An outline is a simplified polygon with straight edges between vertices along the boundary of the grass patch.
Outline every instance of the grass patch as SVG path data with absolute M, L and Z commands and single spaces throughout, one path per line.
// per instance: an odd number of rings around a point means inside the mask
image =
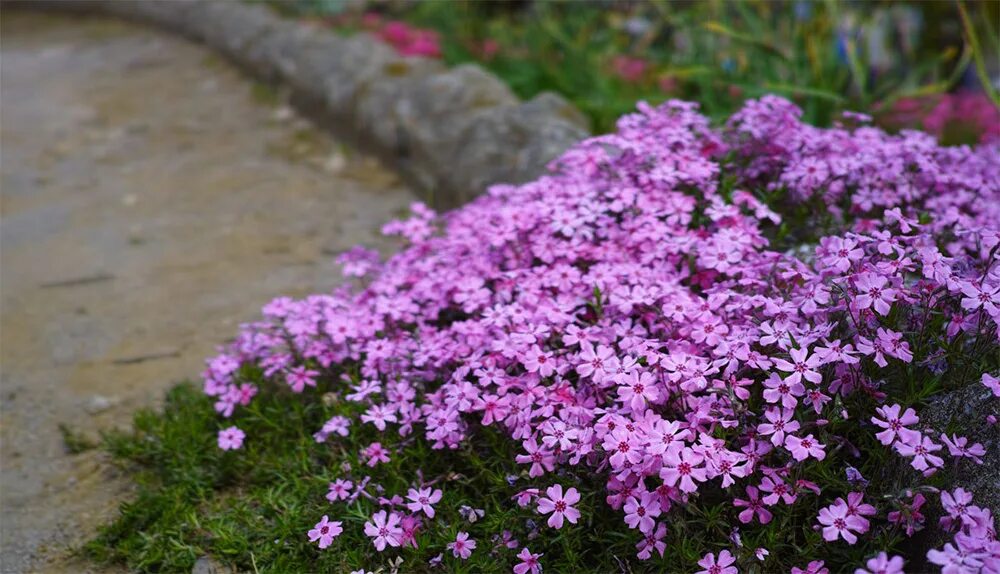
M 135 501 L 122 505 L 119 517 L 83 548 L 89 558 L 150 572 L 189 572 L 199 556 L 209 555 L 249 572 L 345 572 L 359 568 L 391 570 L 390 562 L 402 557 L 401 573 L 429 571 L 428 561 L 444 551 L 444 570 L 451 572 L 511 572 L 516 552 L 491 541 L 493 534 L 507 529 L 534 552 L 543 552 L 547 572 L 663 571 L 690 568 L 700 557 L 700 544 L 682 544 L 688 538 L 700 539 L 703 528 L 717 529 L 729 527 L 711 516 L 677 525 L 671 535 L 678 543 L 667 559 L 640 563 L 634 558 L 637 536 L 623 525 L 620 515 L 586 493 L 603 492 L 601 476 L 547 477 L 529 482 L 513 462 L 513 443 L 489 428 L 479 430 L 469 446 L 456 451 L 433 450 L 423 438 L 395 439 L 408 442 L 405 455 L 392 454 L 392 460 L 373 469 L 360 466 L 357 452 L 373 440 L 392 443 L 390 434 L 379 436 L 372 426 L 354 424 L 351 436 L 318 445 L 311 435 L 330 415 L 354 411 L 354 403 L 318 401 L 278 391 L 263 393 L 233 421 L 248 433 L 243 450 L 224 452 L 215 445 L 216 430 L 231 423 L 216 416 L 209 398 L 188 382 L 169 391 L 163 411 L 141 410 L 135 417 L 133 431 L 106 433 L 102 444 L 116 463 L 133 472 L 139 490 Z M 406 493 L 418 470 L 445 493 L 437 507 L 438 518 L 417 534 L 419 548 L 391 549 L 378 554 L 363 532 L 363 524 L 378 506 L 370 500 L 330 503 L 325 498 L 329 481 L 347 476 L 356 480 L 369 473 L 387 496 Z M 579 506 L 584 515 L 580 523 L 554 532 L 532 508 L 520 509 L 510 496 L 529 486 L 546 486 L 556 481 L 575 485 L 586 495 Z M 308 542 L 306 533 L 325 514 L 344 523 L 344 533 L 325 551 Z M 469 560 L 462 562 L 444 549 L 458 531 L 467 531 L 479 544 Z M 462 505 L 485 510 L 483 517 L 472 524 L 462 516 Z

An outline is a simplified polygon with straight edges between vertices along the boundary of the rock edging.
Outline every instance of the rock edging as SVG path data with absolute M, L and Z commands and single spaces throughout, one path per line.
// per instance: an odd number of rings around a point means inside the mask
M 281 18 L 262 5 L 220 0 L 80 0 L 40 1 L 2 3 L 29 8 L 103 14 L 154 25 L 210 46 L 259 79 L 288 86 L 293 104 L 338 135 L 351 138 L 393 166 L 415 187 L 429 192 L 433 205 L 442 208 L 458 206 L 482 192 L 488 184 L 500 182 L 519 183 L 535 179 L 565 149 L 589 135 L 586 118 L 570 103 L 554 93 L 544 93 L 522 103 L 499 78 L 470 63 L 449 69 L 440 61 L 402 56 L 367 33 L 344 38 L 321 28 Z

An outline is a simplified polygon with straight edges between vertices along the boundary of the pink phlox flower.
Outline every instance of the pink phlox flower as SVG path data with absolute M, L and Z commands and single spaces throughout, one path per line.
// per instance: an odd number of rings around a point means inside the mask
M 768 511 L 760 497 L 758 489 L 753 486 L 746 486 L 746 492 L 749 499 L 733 499 L 734 506 L 747 508 L 740 513 L 738 517 L 741 522 L 745 524 L 750 523 L 755 515 L 761 524 L 768 524 L 772 519 L 772 513 Z
M 516 557 L 522 561 L 513 567 L 513 574 L 540 574 L 542 571 L 542 567 L 539 561 L 543 553 L 533 553 L 525 546 Z
M 940 439 L 947 447 L 952 457 L 963 457 L 972 459 L 976 464 L 983 464 L 982 456 L 985 456 L 986 450 L 982 444 L 976 443 L 968 446 L 968 438 L 954 435 L 950 438 L 945 434 L 941 434 Z
M 447 549 L 452 550 L 454 556 L 463 560 L 468 559 L 471 555 L 472 551 L 476 548 L 476 541 L 469 538 L 469 533 L 461 531 L 457 533 L 456 538 L 453 542 L 447 544 Z
M 860 568 L 855 570 L 854 574 L 904 574 L 903 568 L 904 560 L 901 556 L 894 556 L 890 557 L 886 552 L 881 552 L 866 562 L 866 568 Z
M 342 522 L 338 521 L 329 522 L 328 515 L 323 515 L 320 521 L 307 534 L 311 542 L 318 542 L 319 549 L 324 549 L 330 546 L 335 538 L 343 532 Z
M 871 422 L 885 430 L 880 432 L 875 435 L 883 445 L 889 446 L 898 440 L 905 443 L 911 443 L 920 439 L 920 432 L 906 428 L 906 425 L 913 425 L 920 421 L 913 408 L 908 408 L 901 414 L 902 407 L 896 403 L 895 405 L 878 407 L 876 411 L 881 418 L 872 417 Z
M 647 534 L 653 532 L 655 524 L 655 518 L 661 514 L 661 509 L 660 498 L 657 494 L 648 492 L 636 493 L 638 498 L 634 495 L 628 497 L 623 508 L 625 514 L 625 523 L 632 529 L 638 528 L 642 533 Z
M 581 497 L 575 488 L 571 487 L 564 493 L 561 485 L 557 484 L 546 489 L 547 497 L 539 498 L 537 509 L 540 514 L 551 514 L 547 522 L 550 527 L 558 529 L 563 526 L 564 519 L 575 525 L 582 514 L 572 506 L 579 502 Z
M 714 553 L 705 554 L 703 558 L 698 563 L 703 569 L 694 574 L 738 574 L 738 569 L 733 565 L 736 560 L 728 550 L 722 550 L 718 555 L 718 559 Z
M 393 547 L 399 547 L 402 543 L 403 531 L 400 527 L 400 517 L 395 513 L 388 513 L 384 510 L 376 512 L 372 517 L 371 520 L 365 523 L 364 528 L 365 535 L 373 539 L 373 544 L 379 552 L 383 551 L 387 545 Z
M 785 433 L 793 433 L 799 430 L 800 426 L 799 422 L 793 419 L 794 414 L 794 410 L 786 408 L 777 408 L 773 407 L 767 409 L 764 414 L 766 419 L 770 422 L 759 424 L 757 428 L 758 433 L 763 436 L 770 436 L 771 443 L 775 446 L 779 446 L 783 444 L 785 440 Z
M 242 430 L 235 426 L 232 426 L 225 429 L 219 430 L 217 442 L 219 448 L 225 451 L 232 450 L 237 450 L 241 448 L 243 444 L 246 435 Z
M 780 358 L 775 358 L 774 363 L 776 368 L 782 371 L 792 373 L 785 378 L 786 385 L 794 385 L 799 384 L 803 378 L 812 383 L 819 384 L 822 380 L 822 376 L 816 369 L 823 364 L 823 359 L 815 353 L 810 356 L 808 348 L 788 350 L 792 360 L 788 361 Z
M 411 502 L 406 503 L 406 507 L 412 512 L 417 513 L 422 511 L 430 518 L 434 518 L 435 512 L 433 505 L 440 501 L 442 497 L 442 491 L 439 489 L 432 490 L 430 487 L 418 490 L 410 488 L 408 492 L 407 497 Z
M 823 460 L 826 455 L 824 450 L 825 446 L 815 439 L 813 435 L 810 434 L 803 438 L 793 435 L 787 435 L 784 446 L 790 451 L 794 459 L 801 462 L 811 456 L 819 460 Z
M 338 500 L 346 500 L 351 497 L 353 485 L 352 481 L 342 479 L 338 479 L 333 482 L 329 483 L 329 491 L 326 496 L 327 500 L 334 502 Z
M 804 386 L 798 382 L 792 382 L 790 377 L 783 380 L 777 373 L 772 373 L 764 383 L 765 390 L 763 392 L 764 400 L 769 403 L 779 403 L 784 407 L 790 409 L 794 409 L 798 403 L 796 397 L 804 395 L 805 390 Z

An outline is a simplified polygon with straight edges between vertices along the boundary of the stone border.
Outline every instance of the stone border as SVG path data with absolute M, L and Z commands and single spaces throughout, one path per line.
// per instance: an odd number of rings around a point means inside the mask
M 533 179 L 545 171 L 545 165 L 568 147 L 589 135 L 587 119 L 571 104 L 557 94 L 545 93 L 522 103 L 501 80 L 475 65 L 467 64 L 448 69 L 441 61 L 403 56 L 367 33 L 344 37 L 318 27 L 284 19 L 265 6 L 229 0 L 38 0 L 3 2 L 3 6 L 102 14 L 159 26 L 215 49 L 257 78 L 289 87 L 292 104 L 339 136 L 354 140 L 398 170 L 414 187 L 427 192 L 434 206 L 441 208 L 458 206 L 479 194 L 492 182 L 519 183 Z

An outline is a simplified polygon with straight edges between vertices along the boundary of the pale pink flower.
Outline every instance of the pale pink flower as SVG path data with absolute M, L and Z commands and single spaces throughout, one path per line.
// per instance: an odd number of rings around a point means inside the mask
M 738 574 L 738 569 L 734 566 L 735 558 L 728 550 L 722 550 L 716 559 L 715 554 L 711 553 L 706 554 L 697 564 L 705 569 L 697 572 L 694 574 Z
M 411 502 L 406 503 L 406 507 L 412 512 L 417 513 L 422 511 L 430 518 L 434 518 L 435 512 L 433 505 L 440 501 L 443 493 L 440 489 L 423 488 L 418 491 L 410 487 L 407 497 Z
M 539 574 L 543 571 L 539 559 L 544 554 L 540 553 L 534 554 L 525 546 L 517 556 L 522 561 L 513 567 L 514 574 Z
M 902 557 L 898 556 L 889 557 L 886 552 L 881 552 L 877 555 L 866 562 L 866 568 L 860 568 L 855 570 L 854 574 L 904 574 L 903 567 L 904 561 Z
M 400 523 L 400 517 L 394 513 L 388 513 L 384 510 L 376 512 L 370 520 L 364 524 L 364 533 L 373 539 L 373 543 L 376 549 L 380 552 L 384 550 L 387 545 L 393 547 L 398 547 L 402 544 L 403 530 L 399 527 Z
M 625 523 L 632 529 L 638 528 L 642 533 L 647 534 L 653 531 L 655 524 L 655 518 L 661 514 L 661 506 L 658 494 L 643 491 L 637 499 L 634 495 L 628 497 L 623 508 L 625 515 Z
M 786 437 L 784 446 L 790 451 L 794 459 L 798 461 L 805 461 L 810 455 L 818 460 L 823 460 L 827 453 L 822 449 L 826 446 L 818 442 L 811 433 L 804 438 L 800 438 L 794 435 L 790 435 Z
M 571 487 L 564 493 L 561 485 L 557 484 L 550 487 L 546 490 L 547 497 L 538 498 L 538 512 L 542 514 L 551 514 L 547 522 L 550 527 L 558 529 L 563 526 L 564 518 L 572 524 L 576 524 L 581 514 L 573 505 L 579 502 L 581 497 L 575 488 Z
M 324 549 L 331 545 L 333 540 L 343 532 L 342 522 L 338 521 L 330 522 L 327 515 L 323 515 L 321 521 L 316 524 L 313 529 L 308 531 L 308 537 L 311 542 L 318 542 L 319 549 Z
M 237 450 L 242 447 L 245 437 L 245 432 L 235 426 L 232 426 L 219 431 L 217 442 L 219 448 L 225 451 L 232 450 Z
M 446 547 L 452 551 L 454 556 L 463 560 L 468 559 L 471 555 L 472 551 L 476 548 L 476 541 L 472 539 L 469 539 L 469 534 L 461 531 L 457 533 L 455 541 L 448 543 Z
M 916 424 L 919 420 L 913 408 L 907 408 L 900 416 L 901 405 L 896 405 L 878 407 L 876 411 L 881 418 L 872 417 L 870 422 L 885 429 L 875 435 L 883 445 L 890 445 L 898 439 L 905 443 L 910 443 L 919 439 L 920 433 L 904 426 Z

